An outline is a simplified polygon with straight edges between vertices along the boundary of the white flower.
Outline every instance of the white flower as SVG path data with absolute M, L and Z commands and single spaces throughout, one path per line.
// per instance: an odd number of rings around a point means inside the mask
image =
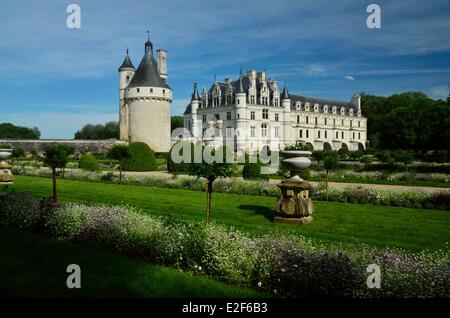
M 258 284 L 258 287 L 260 287 L 262 286 L 262 282 L 258 282 L 257 286 Z

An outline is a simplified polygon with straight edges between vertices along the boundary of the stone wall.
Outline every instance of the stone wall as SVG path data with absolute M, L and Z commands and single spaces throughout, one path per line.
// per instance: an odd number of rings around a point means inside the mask
M 117 144 L 126 144 L 126 142 L 114 139 L 98 140 L 75 140 L 53 139 L 25 140 L 0 139 L 0 149 L 3 146 L 10 146 L 13 148 L 20 148 L 24 149 L 26 153 L 30 153 L 34 150 L 39 154 L 43 154 L 48 146 L 56 144 L 64 144 L 74 146 L 76 154 L 83 152 L 90 152 L 96 154 L 102 154 L 107 152 L 112 145 Z

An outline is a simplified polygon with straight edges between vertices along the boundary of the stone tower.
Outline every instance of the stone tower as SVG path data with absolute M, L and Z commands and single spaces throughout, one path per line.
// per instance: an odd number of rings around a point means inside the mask
M 135 70 L 127 54 L 123 65 L 119 68 L 120 120 L 120 135 L 121 139 L 129 142 L 146 142 L 155 152 L 168 152 L 171 146 L 170 141 L 172 90 L 167 83 L 167 51 L 163 50 L 158 50 L 158 64 L 153 54 L 153 45 L 149 38 L 145 44 L 145 53 L 138 68 Z

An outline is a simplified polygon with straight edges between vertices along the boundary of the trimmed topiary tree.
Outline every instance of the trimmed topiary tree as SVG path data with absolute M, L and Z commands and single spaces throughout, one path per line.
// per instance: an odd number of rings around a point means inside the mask
M 97 158 L 93 155 L 89 153 L 87 153 L 81 155 L 78 161 L 78 167 L 84 170 L 90 171 L 94 171 L 98 170 L 98 162 Z
M 126 145 L 117 144 L 112 146 L 110 150 L 108 151 L 107 156 L 112 159 L 119 160 L 119 184 L 123 183 L 122 182 L 122 174 L 124 161 L 125 159 L 129 159 L 131 156 L 127 145 Z
M 45 153 L 44 164 L 51 168 L 52 172 L 52 180 L 53 198 L 54 202 L 57 202 L 57 197 L 56 176 L 56 168 L 64 168 L 68 162 L 68 158 L 66 150 L 64 146 L 58 145 L 54 145 L 47 148 Z
M 130 158 L 124 160 L 123 170 L 128 171 L 153 171 L 157 169 L 157 166 L 154 152 L 146 143 L 140 142 L 135 142 L 128 145 L 128 150 L 130 154 Z

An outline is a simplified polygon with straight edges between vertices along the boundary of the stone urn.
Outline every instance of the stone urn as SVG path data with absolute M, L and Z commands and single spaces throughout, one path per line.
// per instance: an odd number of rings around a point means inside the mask
M 0 184 L 4 186 L 5 186 L 6 189 L 9 185 L 13 184 L 14 179 L 13 175 L 11 171 L 12 166 L 8 164 L 5 160 L 6 159 L 12 155 L 12 150 L 10 149 L 0 149 Z
M 312 161 L 308 158 L 312 153 L 309 151 L 292 150 L 280 151 L 283 158 L 282 165 L 290 171 L 290 178 L 282 181 L 278 185 L 282 193 L 282 195 L 278 198 L 275 209 L 278 214 L 274 220 L 275 222 L 297 224 L 307 224 L 313 221 L 313 217 L 310 215 L 313 213 L 314 209 L 312 201 L 309 197 L 309 194 L 312 189 L 312 185 L 305 181 L 299 176 L 299 172 L 310 167 Z

